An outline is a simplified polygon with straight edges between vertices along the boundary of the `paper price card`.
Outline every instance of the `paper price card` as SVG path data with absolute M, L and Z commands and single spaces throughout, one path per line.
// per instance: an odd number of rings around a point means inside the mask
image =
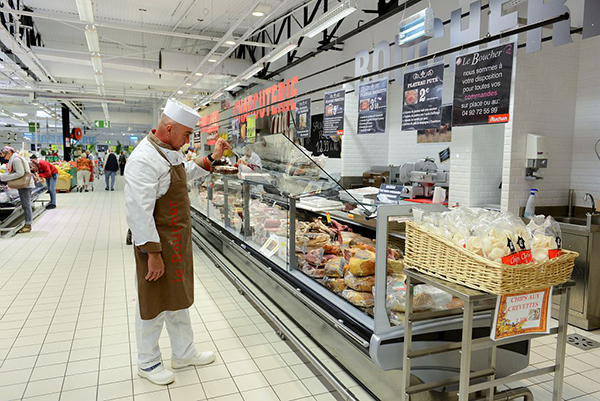
M 265 256 L 268 258 L 274 255 L 278 250 L 280 246 L 279 238 L 275 235 L 271 235 L 265 242 L 259 251 Z
M 494 319 L 493 330 L 491 334 L 491 340 L 499 340 L 505 338 L 537 333 L 549 333 L 550 328 L 551 308 L 550 301 L 552 287 L 547 289 L 521 293 L 503 295 L 498 297 Z

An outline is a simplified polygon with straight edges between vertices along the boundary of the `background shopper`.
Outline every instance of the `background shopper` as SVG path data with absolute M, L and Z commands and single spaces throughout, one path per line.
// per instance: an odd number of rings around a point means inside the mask
M 35 170 L 37 170 L 38 177 L 45 179 L 49 195 L 50 195 L 50 203 L 46 207 L 46 209 L 52 209 L 56 208 L 56 186 L 58 179 L 58 171 L 56 167 L 52 164 L 44 160 L 37 159 L 37 156 L 33 155 L 31 158 L 31 163 L 35 166 Z
M 93 169 L 92 161 L 88 159 L 86 155 L 82 154 L 77 160 L 76 164 L 77 168 L 77 174 L 78 188 L 79 192 L 83 191 L 88 192 L 88 187 L 91 186 L 90 181 L 91 176 Z
M 126 151 L 122 151 L 120 157 L 119 155 L 119 159 L 120 175 L 122 176 L 124 175 L 124 171 L 127 159 L 125 152 Z
M 17 188 L 19 194 L 22 210 L 23 208 L 25 219 L 24 225 L 17 233 L 27 233 L 31 231 L 33 217 L 31 201 L 31 193 L 33 188 L 35 188 L 35 181 L 32 177 L 29 163 L 22 157 L 17 154 L 14 148 L 6 145 L 0 152 L 0 153 L 4 159 L 8 160 L 8 169 L 9 173 L 5 174 L 0 174 L 0 181 L 7 182 L 10 188 L 11 181 L 16 183 L 19 179 L 19 182 L 24 176 L 28 176 L 29 180 L 25 179 L 25 187 L 21 188 Z
M 114 186 L 116 175 L 118 168 L 118 163 L 116 155 L 109 149 L 106 157 L 104 162 L 105 178 L 106 186 L 105 190 L 109 191 L 109 178 L 110 180 L 110 190 L 114 192 Z

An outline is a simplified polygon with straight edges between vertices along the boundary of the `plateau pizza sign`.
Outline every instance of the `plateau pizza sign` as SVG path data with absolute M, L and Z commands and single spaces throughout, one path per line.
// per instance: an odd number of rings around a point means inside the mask
M 295 77 L 266 88 L 248 96 L 246 96 L 235 102 L 234 109 L 235 116 L 241 123 L 245 122 L 248 116 L 252 115 L 257 119 L 276 114 L 294 111 L 296 110 L 296 103 L 294 99 L 298 94 L 297 88 L 295 86 L 298 82 L 299 78 Z
M 511 11 L 507 0 L 489 0 L 489 12 L 482 12 L 482 0 L 470 4 L 469 16 L 463 21 L 461 8 L 452 11 L 450 20 L 449 41 L 451 48 L 472 42 L 481 38 L 483 26 L 488 26 L 490 36 L 518 27 L 519 11 Z M 372 55 L 368 49 L 357 52 L 355 56 L 355 78 L 374 71 L 391 66 L 391 48 L 388 41 L 382 41 L 373 48 Z M 571 14 L 571 10 L 565 4 L 568 0 L 527 0 L 527 22 L 531 24 L 559 16 L 566 13 Z M 583 39 L 600 36 L 600 0 L 583 0 Z M 394 46 L 394 64 L 398 64 L 411 59 L 429 54 L 429 39 L 407 47 L 407 57 L 403 58 L 403 48 L 398 34 Z M 554 23 L 552 27 L 552 43 L 556 46 L 572 43 L 571 32 L 571 17 L 563 21 Z M 531 53 L 541 50 L 542 38 L 542 27 L 526 32 L 526 52 Z M 445 36 L 443 21 L 438 18 L 434 18 L 434 40 Z M 403 82 L 403 74 L 402 69 L 395 69 L 395 82 Z M 450 65 L 453 69 L 455 55 L 451 56 Z M 487 24 L 484 24 L 484 18 L 487 18 Z

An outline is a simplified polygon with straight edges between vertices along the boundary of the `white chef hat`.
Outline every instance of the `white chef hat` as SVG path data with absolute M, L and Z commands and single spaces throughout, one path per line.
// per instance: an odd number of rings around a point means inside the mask
M 194 128 L 197 123 L 199 122 L 200 116 L 195 110 L 188 106 L 176 100 L 169 99 L 167 102 L 163 113 L 174 121 L 187 127 Z

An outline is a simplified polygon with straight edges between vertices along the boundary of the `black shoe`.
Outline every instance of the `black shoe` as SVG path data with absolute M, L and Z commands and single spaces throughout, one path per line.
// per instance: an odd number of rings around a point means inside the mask
M 52 204 L 48 204 L 46 207 L 47 210 L 54 209 L 57 207 L 56 205 Z
M 89 192 L 87 189 L 83 192 Z
M 111 191 L 114 191 L 114 188 L 111 188 Z
M 105 188 L 106 191 L 110 190 L 108 189 L 110 188 Z

